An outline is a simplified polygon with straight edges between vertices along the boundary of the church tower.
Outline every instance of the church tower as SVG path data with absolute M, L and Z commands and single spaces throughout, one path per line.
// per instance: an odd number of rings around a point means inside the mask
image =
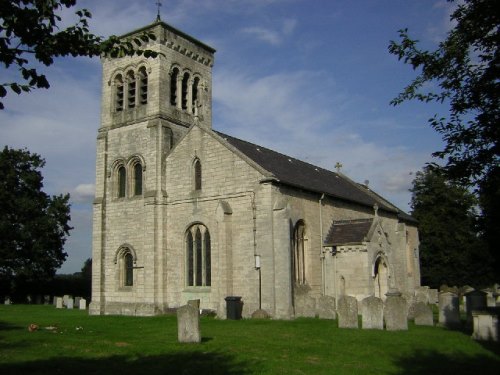
M 214 49 L 158 19 L 152 24 L 122 36 L 126 40 L 132 40 L 146 33 L 155 35 L 155 40 L 150 40 L 143 48 L 158 52 L 156 59 L 137 56 L 117 58 L 103 58 L 101 120 L 97 141 L 96 176 L 96 195 L 93 214 L 93 269 L 91 314 L 153 314 L 164 307 L 163 292 L 164 268 L 163 251 L 166 236 L 164 223 L 166 214 L 165 169 L 165 159 L 172 148 L 194 124 L 207 128 L 212 127 L 212 68 L 214 61 Z M 122 301 L 135 301 L 128 304 Z

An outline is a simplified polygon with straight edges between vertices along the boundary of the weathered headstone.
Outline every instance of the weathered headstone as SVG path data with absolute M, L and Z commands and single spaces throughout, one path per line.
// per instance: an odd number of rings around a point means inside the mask
M 321 296 L 318 300 L 318 315 L 320 319 L 336 319 L 335 300 L 335 298 L 331 296 Z
M 430 306 L 422 302 L 418 302 L 415 306 L 415 318 L 414 316 L 415 325 L 433 326 L 434 324 L 433 319 L 433 315 L 432 310 Z
M 384 326 L 383 319 L 383 309 L 384 305 L 382 299 L 372 296 L 362 299 L 361 308 L 362 314 L 362 329 L 379 329 L 383 330 Z
M 63 298 L 59 297 L 56 297 L 56 308 L 60 309 L 63 308 Z
M 79 307 L 79 303 L 82 297 L 75 297 L 74 300 L 74 306 L 75 308 Z
M 414 319 L 414 314 L 415 304 L 417 303 L 416 298 L 414 295 L 411 295 L 405 294 L 404 297 L 407 303 L 407 319 L 411 319 L 410 320 Z
M 314 318 L 316 315 L 316 298 L 312 297 L 307 294 L 303 294 L 295 296 L 295 317 L 307 317 Z
M 358 309 L 357 302 L 356 298 L 352 296 L 348 296 L 344 295 L 339 298 L 337 311 L 338 317 L 338 328 L 359 328 L 358 319 Z
M 423 304 L 428 304 L 429 302 L 429 287 L 427 286 L 420 286 L 415 288 L 415 301 L 416 303 L 421 302 L 425 303 Z
M 63 306 L 66 307 L 67 307 L 67 302 L 70 297 L 69 295 L 63 295 Z
M 429 303 L 432 304 L 438 304 L 438 296 L 439 292 L 438 289 L 429 289 Z
M 11 303 L 11 301 L 9 296 L 6 296 L 4 302 L 5 305 L 10 305 Z
M 79 301 L 79 309 L 82 310 L 86 310 L 86 299 L 82 298 Z
M 472 311 L 473 323 L 473 333 L 472 337 L 476 340 L 485 341 L 492 341 L 499 342 L 499 333 L 498 314 L 486 311 Z
M 258 309 L 252 313 L 251 318 L 254 319 L 269 319 L 270 317 L 269 313 L 268 312 L 262 309 Z
M 186 305 L 177 309 L 178 338 L 178 341 L 182 343 L 201 343 L 200 321 L 199 309 L 191 305 Z
M 71 298 L 70 297 L 67 301 L 66 305 L 67 309 L 73 309 L 74 307 L 74 300 Z
M 386 329 L 390 331 L 404 330 L 408 330 L 407 313 L 407 303 L 405 299 L 401 296 L 401 293 L 395 290 L 390 290 L 386 295 L 387 297 L 385 302 L 384 311 L 384 317 Z
M 439 323 L 445 326 L 453 328 L 458 325 L 460 325 L 459 306 L 458 296 L 454 293 L 450 292 L 444 292 L 439 294 Z

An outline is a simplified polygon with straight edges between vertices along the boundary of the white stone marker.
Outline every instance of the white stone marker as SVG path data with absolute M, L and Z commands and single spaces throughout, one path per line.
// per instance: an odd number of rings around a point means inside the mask
M 79 302 L 79 309 L 82 310 L 86 310 L 86 299 L 82 298 L 81 298 Z
M 56 297 L 56 308 L 61 309 L 63 308 L 63 298 L 59 297 Z

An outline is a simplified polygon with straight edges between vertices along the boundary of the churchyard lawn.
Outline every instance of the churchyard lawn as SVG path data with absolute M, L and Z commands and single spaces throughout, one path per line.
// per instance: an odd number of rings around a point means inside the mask
M 0 371 L 1 375 L 14 374 L 193 374 L 352 374 L 498 374 L 500 358 L 498 345 L 482 345 L 472 340 L 467 333 L 440 328 L 409 325 L 409 330 L 396 332 L 354 329 L 338 329 L 336 321 L 313 319 L 299 319 L 292 321 L 251 320 L 227 321 L 206 317 L 201 318 L 202 344 L 181 344 L 177 342 L 176 315 L 153 317 L 89 316 L 86 311 L 57 309 L 52 306 L 20 305 L 0 305 Z M 39 329 L 30 332 L 28 326 L 35 323 Z

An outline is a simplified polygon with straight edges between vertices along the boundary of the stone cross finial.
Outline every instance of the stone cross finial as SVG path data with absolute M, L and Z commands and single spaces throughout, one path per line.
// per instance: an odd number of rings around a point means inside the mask
M 376 202 L 373 206 L 375 216 L 378 216 L 378 210 L 379 208 L 377 203 Z
M 162 5 L 161 1 L 157 0 L 155 4 L 157 5 L 157 16 L 156 21 L 159 22 L 161 21 L 160 12 L 160 8 Z
M 335 167 L 337 171 L 337 173 L 340 173 L 341 169 L 343 166 L 340 162 L 337 162 L 335 165 Z

